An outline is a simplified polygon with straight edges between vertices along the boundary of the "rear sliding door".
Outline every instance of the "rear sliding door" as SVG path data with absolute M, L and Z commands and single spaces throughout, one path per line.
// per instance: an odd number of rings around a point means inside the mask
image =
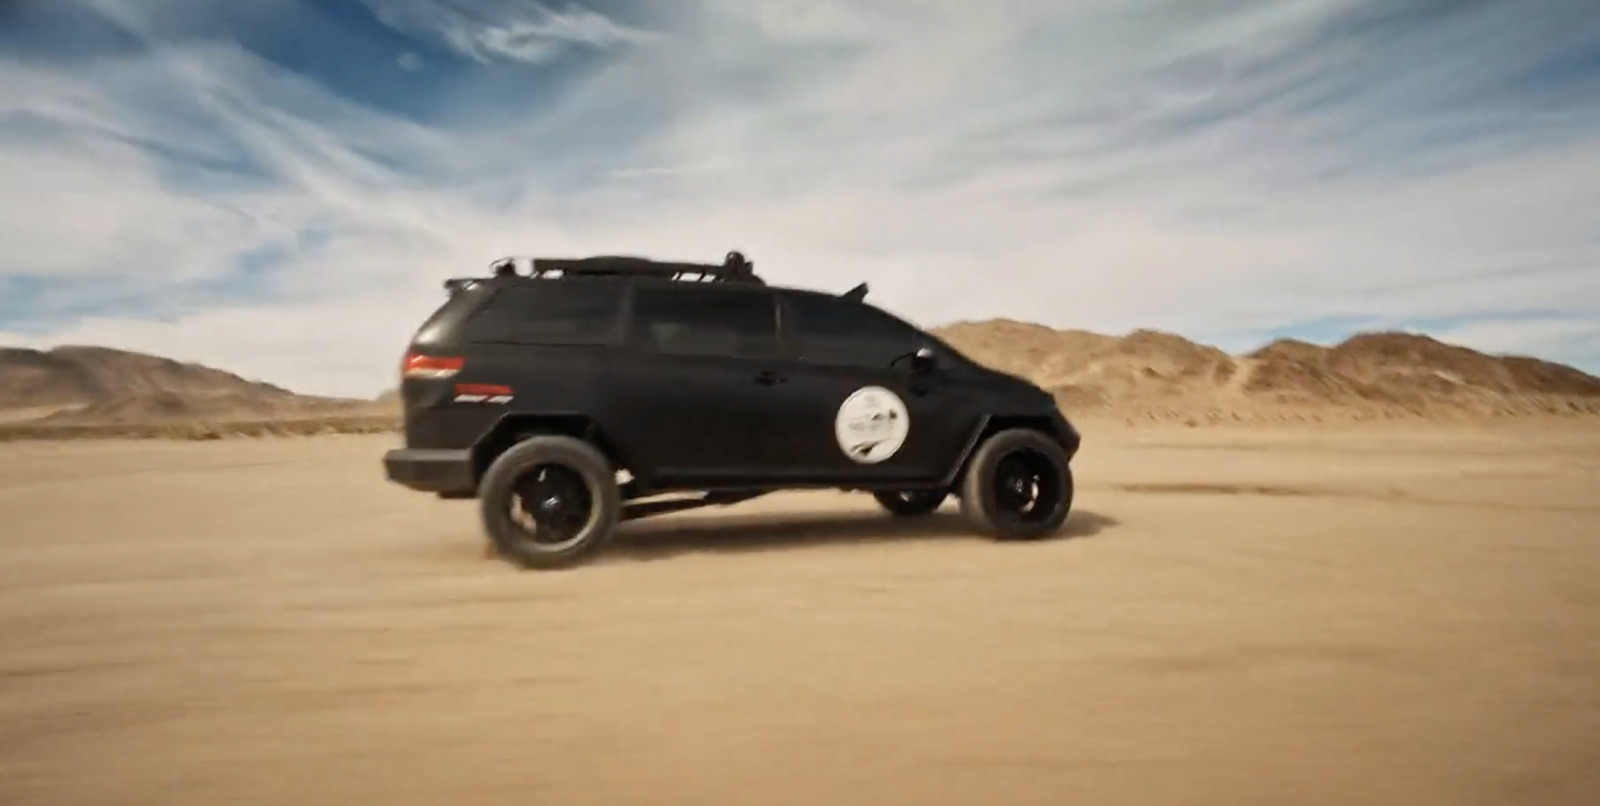
M 633 290 L 624 349 L 611 359 L 605 388 L 612 414 L 605 424 L 634 455 L 631 459 L 650 482 L 667 486 L 698 487 L 733 487 L 769 476 L 776 458 L 771 437 L 772 398 L 782 390 L 773 380 L 779 349 L 775 296 L 769 291 L 744 287 L 638 282 Z

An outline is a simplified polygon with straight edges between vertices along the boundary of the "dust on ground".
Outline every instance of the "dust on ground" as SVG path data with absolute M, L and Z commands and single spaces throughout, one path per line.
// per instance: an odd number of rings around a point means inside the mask
M 485 558 L 472 502 L 442 502 L 387 485 L 378 460 L 395 435 L 209 442 L 83 441 L 0 446 L 0 803 L 597 804 L 1331 804 L 1592 803 L 1600 775 L 1600 436 L 1594 429 L 1294 431 L 1087 428 L 1076 511 L 1060 539 L 1010 546 L 971 536 L 953 510 L 919 522 L 889 520 L 867 498 L 809 492 L 633 524 L 596 562 L 567 572 L 521 572 Z

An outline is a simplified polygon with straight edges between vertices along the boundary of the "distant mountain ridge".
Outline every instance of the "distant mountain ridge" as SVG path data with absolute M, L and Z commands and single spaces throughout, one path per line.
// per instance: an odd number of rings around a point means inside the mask
M 978 362 L 1030 379 L 1053 393 L 1070 416 L 1190 423 L 1486 418 L 1600 414 L 1600 379 L 1571 367 L 1530 357 L 1490 355 L 1414 333 L 1359 333 L 1330 348 L 1285 338 L 1240 356 L 1163 331 L 1142 329 L 1116 336 L 1001 319 L 950 324 L 932 331 Z M 169 424 L 286 421 L 305 423 L 320 418 L 363 418 L 362 428 L 391 427 L 398 423 L 399 402 L 392 389 L 370 400 L 309 396 L 208 366 L 106 347 L 64 346 L 45 351 L 0 347 L 0 425 L 29 427 L 152 426 Z
M 1285 338 L 1238 357 L 1170 333 L 1143 329 L 1118 337 L 1077 330 L 1059 330 L 1011 319 L 955 323 L 933 332 L 976 361 L 1028 378 L 1053 392 L 1069 412 L 1205 422 L 1277 420 L 1374 420 L 1408 418 L 1471 418 L 1546 415 L 1600 414 L 1600 379 L 1571 367 L 1530 357 L 1491 355 L 1415 333 L 1361 332 L 1330 348 Z
M 341 412 L 369 402 L 301 395 L 271 383 L 249 380 L 223 370 L 152 355 L 95 346 L 64 346 L 45 351 L 20 348 L 0 348 L 0 409 L 9 421 L 47 421 L 61 423 L 120 423 L 169 420 L 269 419 Z

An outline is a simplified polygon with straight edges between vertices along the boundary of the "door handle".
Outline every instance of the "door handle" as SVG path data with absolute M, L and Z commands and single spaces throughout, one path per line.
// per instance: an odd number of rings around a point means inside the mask
M 764 370 L 756 375 L 755 380 L 758 384 L 769 386 L 785 383 L 787 378 L 771 370 Z

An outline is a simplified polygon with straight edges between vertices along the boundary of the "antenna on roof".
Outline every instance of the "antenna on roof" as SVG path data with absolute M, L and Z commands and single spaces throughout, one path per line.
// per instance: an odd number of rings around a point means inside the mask
M 841 295 L 841 298 L 850 302 L 861 302 L 867 295 L 869 288 L 867 283 L 863 282 Z

